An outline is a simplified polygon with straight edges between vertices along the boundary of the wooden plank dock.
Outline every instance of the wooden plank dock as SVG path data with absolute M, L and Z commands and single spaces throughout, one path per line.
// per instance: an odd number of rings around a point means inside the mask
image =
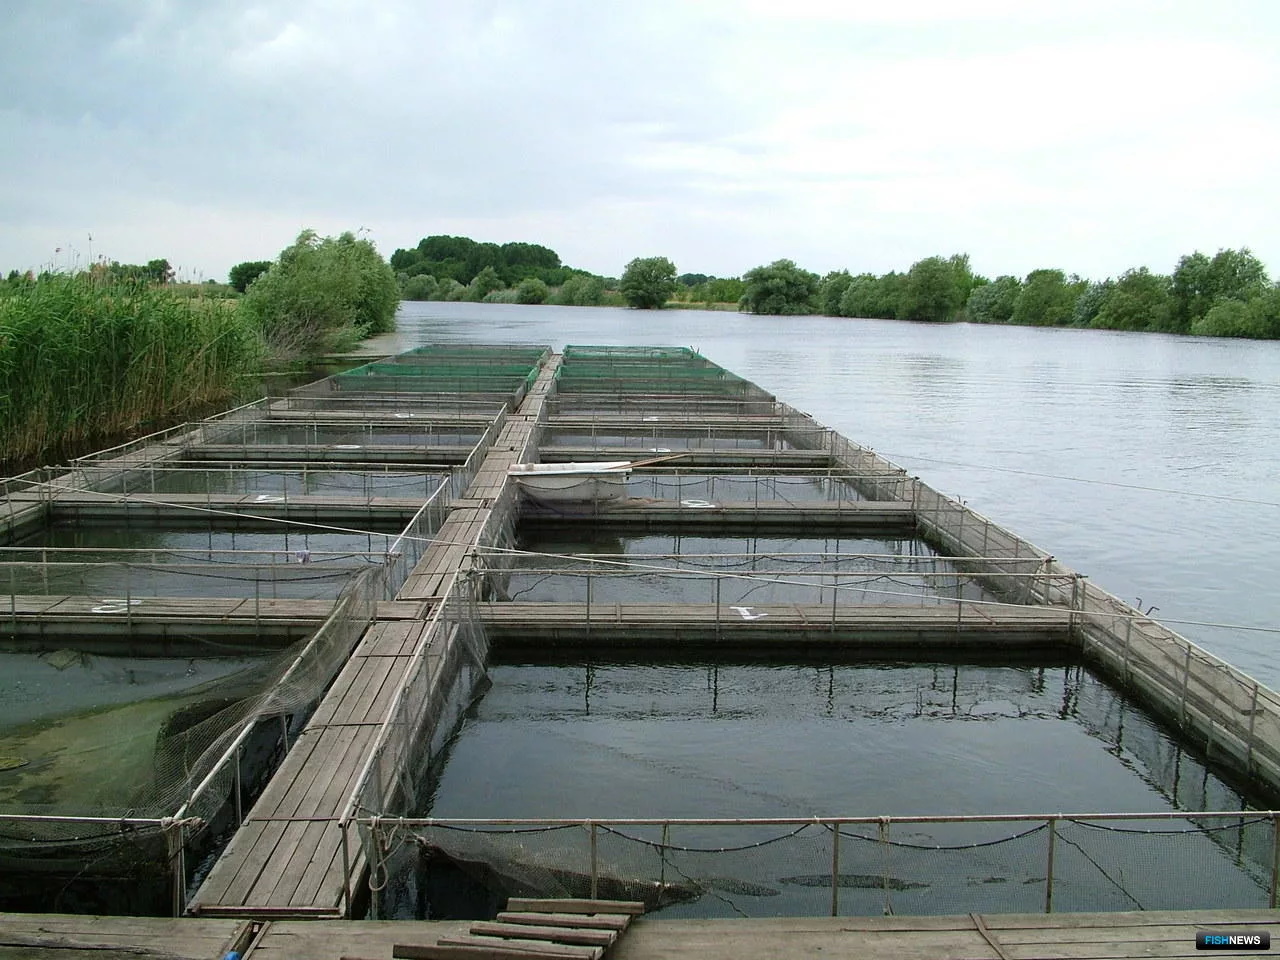
M 234 529 L 244 529 L 252 526 L 274 528 L 281 519 L 323 523 L 367 522 L 382 525 L 407 523 L 422 505 L 424 498 L 407 498 L 266 494 L 211 494 L 115 493 L 84 490 L 59 492 L 42 500 L 36 495 L 20 495 L 10 499 L 20 502 L 25 496 L 38 503 L 49 521 L 76 521 L 82 524 L 133 522 L 143 521 L 152 527 L 200 521 L 215 513 L 234 522 Z
M 414 660 L 429 638 L 427 622 L 377 623 L 371 626 L 264 792 L 188 906 L 190 914 L 239 916 L 342 915 L 350 910 L 352 878 L 361 878 L 365 865 L 362 848 L 348 836 L 338 821 L 348 808 L 384 721 L 395 703 Z M 399 600 L 411 605 L 441 598 L 491 517 L 488 507 L 459 507 L 453 510 L 399 594 Z M 506 482 L 506 466 L 525 454 L 544 397 L 554 375 L 555 364 L 545 366 L 517 415 L 508 419 L 465 495 L 468 501 L 483 503 L 498 495 Z M 436 691 L 453 683 L 445 668 L 446 649 L 433 649 Z
M 614 528 L 634 527 L 669 530 L 704 529 L 712 530 L 757 529 L 800 529 L 817 528 L 840 531 L 909 534 L 914 531 L 916 519 L 911 503 L 867 500 L 782 502 L 778 501 L 712 502 L 700 499 L 678 500 L 632 497 L 611 501 L 579 504 L 526 502 L 521 509 L 521 522 L 588 522 Z
M 131 651 L 132 656 L 146 651 L 153 655 L 204 655 L 219 648 L 275 648 L 306 636 L 331 614 L 335 603 L 329 599 L 304 599 L 135 596 L 131 598 L 54 595 L 11 595 L 0 598 L 0 630 L 13 637 L 17 645 L 45 649 L 50 642 L 72 639 L 95 652 Z M 380 601 L 377 605 L 377 618 L 388 621 L 419 620 L 429 612 L 430 605 L 421 601 Z
M 833 464 L 831 455 L 823 451 L 796 449 L 767 450 L 742 448 L 702 449 L 675 449 L 657 445 L 650 447 L 625 446 L 548 445 L 540 448 L 541 462 L 566 462 L 636 460 L 667 454 L 681 453 L 679 465 L 691 467 L 733 468 L 752 467 L 781 467 L 798 472 L 815 469 L 824 470 Z
M 613 960 L 771 960 L 778 958 L 827 958 L 831 960 L 1130 960 L 1136 958 L 1191 960 L 1207 955 L 1195 947 L 1195 933 L 1263 931 L 1280 937 L 1280 917 L 1272 910 L 1228 910 L 1039 914 L 981 914 L 934 916 L 668 920 L 659 915 L 637 918 L 607 955 Z M 0 960 L 68 960 L 89 956 L 103 960 L 219 960 L 235 948 L 244 960 L 390 960 L 397 945 L 428 944 L 469 934 L 471 921 L 384 921 L 266 920 L 254 922 L 225 918 L 174 919 L 0 913 Z
M 270 916 L 309 915 L 343 916 L 347 874 L 354 870 L 359 876 L 359 843 L 348 845 L 344 864 L 343 832 L 338 823 L 385 717 L 428 626 L 425 621 L 378 622 L 368 630 L 329 691 L 187 908 L 192 915 Z
M 471 445 L 432 445 L 388 444 L 226 444 L 204 443 L 185 448 L 184 456 L 189 459 L 242 461 L 265 460 L 280 462 L 310 462 L 339 463 L 348 462 L 401 463 L 445 470 L 463 463 L 473 451 Z
M 854 606 L 759 604 L 745 605 L 528 602 L 488 602 L 477 605 L 477 614 L 497 644 L 512 649 L 545 643 L 617 647 L 662 645 L 681 650 L 692 644 L 744 649 L 786 649 L 778 645 L 802 641 L 827 647 L 891 649 L 922 645 L 941 647 L 982 646 L 1003 649 L 1061 646 L 1069 639 L 1073 614 L 1065 608 L 966 603 L 931 606 Z
M 351 399 L 341 412 L 268 406 L 266 419 L 283 425 L 441 423 L 488 428 L 480 445 L 429 443 L 278 444 L 225 442 L 258 411 L 166 433 L 81 466 L 122 471 L 183 459 L 323 464 L 334 469 L 385 465 L 444 470 L 466 465 L 444 492 L 457 495 L 412 534 L 427 542 L 393 599 L 383 601 L 334 679 L 286 755 L 189 903 L 191 940 L 179 942 L 179 928 L 119 917 L 102 926 L 54 918 L 43 929 L 18 916 L 0 915 L 0 947 L 41 951 L 186 957 L 190 951 L 238 949 L 247 956 L 388 957 L 400 946 L 477 936 L 469 925 L 338 921 L 351 915 L 372 859 L 348 815 L 387 816 L 413 792 L 411 763 L 450 733 L 492 639 L 505 650 L 748 650 L 790 656 L 930 656 L 991 651 L 1080 649 L 1189 727 L 1206 723 L 1219 744 L 1245 744 L 1250 758 L 1279 755 L 1280 697 L 1238 680 L 1229 667 L 1148 627 L 1125 605 L 1078 581 L 1054 559 L 745 382 L 691 385 L 683 395 L 678 377 L 657 377 L 661 396 L 629 391 L 623 363 L 616 379 L 591 385 L 602 392 L 558 394 L 562 356 L 542 357 L 536 380 L 519 380 L 487 420 L 444 393 L 431 402 L 460 404 L 454 417 L 413 407 L 414 375 L 371 376 L 301 400 Z M 509 546 L 517 523 L 590 525 L 600 529 L 694 531 L 699 538 L 744 530 L 836 530 L 922 539 L 957 556 L 1013 561 L 971 576 L 1019 578 L 1030 560 L 1048 585 L 1027 604 L 945 600 L 927 604 L 531 602 L 475 599 L 484 581 L 486 556 Z M 638 921 L 608 955 L 623 958 L 800 956 L 1023 958 L 1194 955 L 1190 936 L 1198 925 L 1269 923 L 1275 914 L 1259 910 L 1206 913 L 1128 914 Z M 251 598 L 21 596 L 0 603 L 0 628 L 34 649 L 65 638 L 141 638 L 166 651 L 190 637 L 269 642 L 305 635 L 333 609 L 330 601 Z M 690 472 L 844 473 L 863 500 L 714 502 L 641 498 L 569 508 L 520 502 L 506 473 L 517 462 L 645 458 L 670 453 Z M 0 521 L 12 530 L 44 522 L 169 524 L 194 511 L 216 512 L 227 523 L 399 524 L 423 506 L 418 498 L 147 494 L 103 497 L 75 487 L 10 496 Z M 1225 678 L 1238 686 L 1225 696 L 1215 684 Z M 569 953 L 598 945 L 559 943 Z M 403 397 L 406 417 L 387 413 Z

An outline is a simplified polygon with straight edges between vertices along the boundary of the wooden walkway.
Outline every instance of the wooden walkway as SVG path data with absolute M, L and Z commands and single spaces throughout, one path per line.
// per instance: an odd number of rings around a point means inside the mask
M 369 522 L 380 525 L 407 523 L 421 507 L 425 498 L 401 498 L 349 496 L 238 494 L 194 494 L 114 493 L 76 490 L 61 492 L 43 500 L 36 494 L 19 494 L 9 499 L 16 505 L 26 500 L 48 510 L 53 520 L 76 520 L 88 523 L 141 521 L 151 525 L 163 525 L 176 521 L 184 523 L 207 522 L 210 513 L 216 513 L 219 520 L 231 520 L 241 527 L 261 521 L 260 525 L 272 527 L 281 519 L 315 522 Z
M 661 644 L 672 650 L 694 643 L 741 647 L 761 646 L 776 649 L 779 641 L 799 641 L 826 646 L 905 646 L 925 644 L 950 647 L 978 644 L 1008 650 L 1015 647 L 1061 645 L 1068 640 L 1073 613 L 1063 608 L 966 603 L 935 606 L 862 606 L 735 604 L 647 604 L 532 602 L 491 602 L 478 605 L 477 612 L 493 639 L 507 649 L 526 645 L 607 643 L 610 647 Z
M 12 595 L 0 597 L 0 627 L 17 637 L 138 638 L 169 638 L 179 642 L 193 629 L 203 636 L 250 639 L 254 636 L 295 638 L 313 629 L 334 611 L 334 599 L 295 599 L 139 596 L 131 598 L 55 595 Z M 378 601 L 377 617 L 386 620 L 418 619 L 426 615 L 430 606 L 421 602 Z
M 770 960 L 800 958 L 835 960 L 1130 960 L 1134 958 L 1193 959 L 1213 955 L 1195 948 L 1195 933 L 1263 931 L 1280 937 L 1280 915 L 1267 909 L 1043 914 L 977 914 L 953 916 L 665 920 L 659 915 L 635 919 L 626 936 L 609 951 L 608 960 Z M 233 948 L 246 960 L 340 960 L 345 957 L 390 960 L 397 945 L 434 943 L 440 939 L 470 935 L 470 922 L 277 920 L 252 923 L 235 919 L 96 917 L 43 914 L 0 914 L 0 960 L 69 960 L 90 957 L 100 960 L 221 960 Z M 1235 951 L 1221 956 L 1262 956 L 1266 954 Z
M 211 460 L 338 463 L 349 462 L 397 463 L 428 467 L 438 467 L 443 470 L 464 463 L 472 452 L 472 444 L 439 445 L 379 444 L 201 444 L 185 448 L 183 456 L 188 459 Z
M 683 454 L 677 462 L 682 467 L 782 467 L 797 471 L 812 469 L 824 470 L 833 465 L 831 454 L 824 451 L 791 449 L 775 450 L 725 448 L 716 450 L 706 449 L 673 449 L 630 446 L 623 447 L 568 445 L 541 446 L 540 455 L 542 462 L 576 462 L 602 460 L 636 460 L 671 453 Z
M 192 915 L 273 916 L 341 916 L 350 904 L 348 884 L 358 882 L 365 868 L 357 836 L 345 846 L 338 820 L 347 810 L 389 712 L 406 681 L 417 651 L 434 658 L 430 696 L 451 687 L 456 645 L 443 643 L 426 651 L 430 627 L 425 621 L 379 622 L 370 627 L 296 743 L 187 908 Z M 525 454 L 556 364 L 546 365 L 517 415 L 509 418 L 461 502 L 457 503 L 398 596 L 408 607 L 441 597 L 492 517 L 488 504 L 504 489 L 507 465 Z
M 359 844 L 352 836 L 344 864 L 343 835 L 337 820 L 344 812 L 384 720 L 428 625 L 423 621 L 378 622 L 370 627 L 319 707 L 189 905 L 188 912 L 194 915 L 271 916 L 342 915 L 347 867 L 360 877 Z
M 521 509 L 521 521 L 602 523 L 612 528 L 636 526 L 676 531 L 692 528 L 727 530 L 743 528 L 782 528 L 793 532 L 810 528 L 834 529 L 854 532 L 909 533 L 915 529 L 916 517 L 910 503 L 895 501 L 712 502 L 700 499 L 672 500 L 634 497 L 612 501 L 580 504 L 527 502 Z

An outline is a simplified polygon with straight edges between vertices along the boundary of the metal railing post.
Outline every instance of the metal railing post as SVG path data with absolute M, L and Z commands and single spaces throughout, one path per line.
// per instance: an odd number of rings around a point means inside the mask
M 889 915 L 892 911 L 889 892 L 890 888 L 889 839 L 889 823 L 888 818 L 880 818 L 878 825 L 878 835 L 882 856 L 881 876 L 884 899 L 884 914 Z
M 1188 693 L 1190 665 L 1191 664 L 1192 648 L 1190 642 L 1187 642 L 1184 661 L 1184 669 L 1181 694 L 1180 699 L 1180 710 L 1179 721 L 1181 725 L 1185 726 L 1186 722 L 1186 702 Z
M 343 919 L 350 919 L 353 911 L 351 884 L 351 872 L 349 842 L 349 835 L 350 821 L 344 817 L 340 824 L 342 839 L 343 877 Z
M 1278 893 L 1280 889 L 1280 815 L 1273 815 L 1272 819 L 1273 837 L 1272 864 L 1269 903 L 1269 909 L 1276 909 L 1279 900 Z
M 241 745 L 237 744 L 235 752 L 234 787 L 236 821 L 238 826 L 243 825 L 243 799 L 242 794 Z
M 370 902 L 370 919 L 382 919 L 380 915 L 380 898 L 379 894 L 381 889 L 379 878 L 380 871 L 384 869 L 382 843 L 379 822 L 379 818 L 375 816 L 370 823 L 372 854 L 369 876 Z
M 717 573 L 714 578 L 715 588 L 714 592 L 715 596 L 715 635 L 718 640 L 721 635 L 721 592 L 723 579 L 721 575 Z
M 839 902 L 840 850 L 840 825 L 837 821 L 834 825 L 832 856 L 831 899 L 831 913 L 833 917 L 838 916 Z
M 1249 721 L 1246 748 L 1246 757 L 1245 772 L 1250 776 L 1253 772 L 1253 758 L 1255 738 L 1255 724 L 1258 706 L 1259 686 L 1256 679 L 1253 683 L 1252 697 L 1249 715 Z
M 1049 834 L 1047 853 L 1045 913 L 1049 914 L 1053 912 L 1054 868 L 1055 864 L 1056 838 L 1057 833 L 1056 826 L 1057 822 L 1055 818 L 1049 818 L 1047 822 Z
M 591 899 L 598 899 L 598 854 L 597 823 L 593 820 L 590 824 L 590 891 Z

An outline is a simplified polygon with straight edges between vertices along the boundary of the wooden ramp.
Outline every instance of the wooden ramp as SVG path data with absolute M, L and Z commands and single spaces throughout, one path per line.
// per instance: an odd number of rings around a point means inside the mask
M 498 914 L 496 920 L 471 923 L 469 934 L 441 936 L 433 943 L 398 943 L 393 946 L 392 957 L 404 960 L 552 960 L 599 960 L 625 933 L 633 917 L 644 913 L 644 903 L 630 901 L 510 898 L 506 911 Z

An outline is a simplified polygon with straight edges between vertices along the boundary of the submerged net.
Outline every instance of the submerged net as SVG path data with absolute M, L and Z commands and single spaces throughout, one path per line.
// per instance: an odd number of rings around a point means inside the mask
M 1264 908 L 1269 902 L 1273 819 L 1242 814 L 1229 818 L 1102 821 L 1037 819 L 842 823 L 810 821 L 643 824 L 616 822 L 501 825 L 388 821 L 380 825 L 379 848 L 401 868 L 397 898 L 424 901 L 432 919 L 444 913 L 431 896 L 461 878 L 500 901 L 509 896 L 636 899 L 670 917 L 796 916 L 1233 908 Z
M 235 824 L 237 810 L 246 809 L 374 616 L 376 602 L 385 594 L 384 569 L 375 567 L 354 576 L 340 594 L 329 617 L 310 636 L 273 655 L 253 658 L 242 669 L 174 695 L 112 706 L 11 731 L 0 751 L 18 762 L 0 779 L 0 902 L 22 904 L 32 890 L 48 897 L 47 880 L 57 891 L 81 880 L 88 887 L 118 879 L 124 891 L 124 912 L 155 912 L 155 896 L 167 896 L 170 870 L 182 855 L 196 859 L 202 849 Z M 132 903 L 129 883 L 155 886 L 140 905 Z M 107 904 L 119 912 L 120 902 Z

